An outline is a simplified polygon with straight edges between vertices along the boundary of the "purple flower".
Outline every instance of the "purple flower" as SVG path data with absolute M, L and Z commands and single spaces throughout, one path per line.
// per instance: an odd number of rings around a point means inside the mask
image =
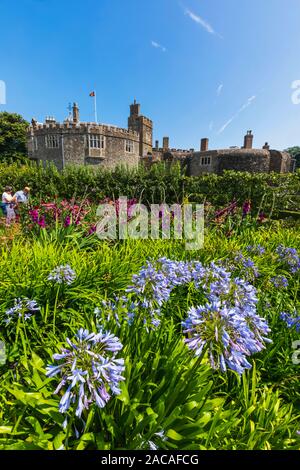
M 276 252 L 279 256 L 280 260 L 288 267 L 291 273 L 295 274 L 299 272 L 300 270 L 300 257 L 296 249 L 294 248 L 287 248 L 282 245 L 279 245 L 276 250 Z
M 21 317 L 25 322 L 34 314 L 40 311 L 40 309 L 37 304 L 35 300 L 30 300 L 27 298 L 22 299 L 18 298 L 20 299 L 15 299 L 15 306 L 9 309 L 5 313 L 6 319 L 5 317 L 4 321 L 7 325 L 14 321 Z
M 245 217 L 250 213 L 251 209 L 251 201 L 247 200 L 248 201 L 245 201 L 242 208 L 243 216 L 244 217 Z
M 64 392 L 59 405 L 59 411 L 64 414 L 74 405 L 76 409 L 75 413 L 77 417 L 81 418 L 83 412 L 88 409 L 94 402 L 99 408 L 103 408 L 111 398 L 111 394 L 117 395 L 121 393 L 119 386 L 120 382 L 126 379 L 121 375 L 125 369 L 124 364 L 124 360 L 116 357 L 118 353 L 123 347 L 118 338 L 114 335 L 110 333 L 105 333 L 101 331 L 97 333 L 87 331 L 89 330 L 80 329 L 76 335 L 74 340 L 67 339 L 68 348 L 62 348 L 61 353 L 53 354 L 53 358 L 58 364 L 47 366 L 47 376 L 52 377 L 59 375 L 61 380 L 53 394 L 58 394 L 62 389 Z
M 57 283 L 60 284 L 65 284 L 69 285 L 73 283 L 73 282 L 76 278 L 76 274 L 74 270 L 73 271 L 69 265 L 64 265 L 66 266 L 60 265 L 62 266 L 57 266 L 49 275 L 47 279 L 49 280 L 47 281 L 52 281 Z
M 239 374 L 243 373 L 245 369 L 250 369 L 251 365 L 248 361 L 249 356 L 260 351 L 265 347 L 264 342 L 269 341 L 266 337 L 270 330 L 265 320 L 257 316 L 250 307 L 243 310 L 239 308 L 231 308 L 219 301 L 214 301 L 203 306 L 193 307 L 189 310 L 187 319 L 182 323 L 186 337 L 185 342 L 190 349 L 193 350 L 196 356 L 200 356 L 207 351 L 209 360 L 212 368 L 221 370 L 221 372 L 226 372 L 227 368 L 231 369 Z
M 64 226 L 65 228 L 70 226 L 71 224 L 71 218 L 68 214 L 68 217 L 67 215 L 64 222 Z
M 280 318 L 286 323 L 288 328 L 295 328 L 296 330 L 296 332 L 300 332 L 300 314 L 299 316 L 296 310 L 293 310 L 295 311 L 291 313 L 281 312 L 280 314 Z
M 277 288 L 284 288 L 288 287 L 288 282 L 287 278 L 281 275 L 271 278 L 271 281 L 273 285 Z
M 259 245 L 250 246 L 252 245 L 247 246 L 246 249 L 248 252 L 250 254 L 259 256 L 264 254 L 265 253 L 265 249 L 262 245 L 258 244 Z

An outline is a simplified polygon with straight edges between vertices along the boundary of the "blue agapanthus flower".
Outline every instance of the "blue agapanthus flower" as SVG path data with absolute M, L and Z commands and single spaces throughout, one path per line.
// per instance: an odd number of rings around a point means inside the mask
M 258 244 L 256 245 L 250 245 L 246 247 L 246 249 L 248 253 L 253 255 L 260 256 L 264 254 L 266 250 L 265 249 L 262 245 Z
M 65 390 L 59 405 L 59 412 L 66 413 L 73 404 L 76 408 L 75 413 L 77 417 L 81 417 L 84 410 L 88 410 L 91 405 L 95 403 L 99 408 L 103 408 L 111 398 L 111 394 L 117 395 L 121 393 L 119 385 L 121 381 L 125 380 L 122 374 L 125 370 L 124 363 L 124 359 L 116 357 L 123 346 L 119 340 L 115 335 L 101 331 L 98 333 L 90 332 L 81 328 L 72 341 L 67 337 L 68 348 L 63 348 L 61 352 L 53 355 L 53 359 L 57 361 L 57 365 L 49 365 L 47 368 L 47 377 L 60 376 L 61 380 L 54 393 L 57 394 L 61 391 Z
M 279 288 L 284 288 L 288 287 L 288 281 L 286 277 L 282 275 L 279 275 L 272 278 L 271 277 L 271 282 L 276 288 L 281 289 Z
M 294 274 L 299 272 L 300 270 L 300 257 L 297 250 L 294 248 L 284 247 L 283 245 L 279 245 L 276 250 L 276 252 L 283 263 L 287 265 L 290 271 L 290 272 Z
M 59 284 L 64 284 L 69 285 L 73 283 L 76 278 L 76 274 L 74 270 L 69 266 L 71 265 L 62 265 L 58 266 L 52 270 L 48 277 L 48 281 L 52 281 L 55 282 Z
M 300 332 L 300 316 L 295 309 L 292 313 L 282 312 L 280 313 L 280 317 L 286 324 L 288 328 L 295 328 L 296 332 Z
M 236 264 L 240 271 L 240 275 L 247 280 L 252 281 L 253 281 L 259 276 L 259 272 L 253 260 L 250 258 L 245 257 L 242 252 L 237 252 L 237 253 L 234 259 L 234 263 Z
M 4 321 L 8 326 L 11 322 L 15 322 L 19 317 L 26 321 L 31 318 L 33 314 L 37 313 L 41 310 L 35 300 L 30 300 L 27 298 L 19 298 L 14 300 L 14 307 L 11 308 L 7 310 L 6 309 Z
M 223 303 L 217 300 L 202 306 L 192 307 L 188 312 L 188 316 L 186 320 L 182 322 L 183 330 L 186 335 L 185 342 L 190 349 L 193 350 L 196 356 L 199 356 L 206 351 L 212 368 L 224 372 L 228 369 L 233 370 L 241 375 L 246 369 L 250 369 L 251 365 L 248 359 L 251 355 L 260 351 L 265 347 L 264 343 L 270 341 L 266 336 L 270 331 L 266 321 L 254 313 L 252 307 L 245 307 L 242 311 L 240 308 L 230 307 Z

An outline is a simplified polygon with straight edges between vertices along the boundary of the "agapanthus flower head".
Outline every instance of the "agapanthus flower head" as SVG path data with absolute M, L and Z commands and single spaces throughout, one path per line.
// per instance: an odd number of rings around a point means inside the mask
M 88 410 L 92 404 L 96 404 L 99 408 L 103 408 L 111 398 L 111 394 L 117 395 L 121 393 L 120 386 L 120 382 L 126 379 L 121 375 L 125 371 L 124 359 L 116 357 L 120 350 L 121 352 L 122 345 L 117 337 L 113 334 L 100 331 L 97 333 L 87 331 L 89 330 L 80 329 L 73 340 L 67 339 L 68 348 L 63 348 L 60 353 L 53 355 L 53 359 L 58 363 L 47 367 L 47 377 L 53 377 L 57 375 L 62 379 L 53 394 L 58 394 L 63 389 L 64 393 L 60 400 L 59 409 L 60 413 L 66 413 L 73 404 L 76 408 L 75 413 L 77 417 L 81 417 L 84 410 Z
M 283 245 L 279 245 L 276 250 L 276 252 L 279 256 L 280 260 L 286 265 L 287 265 L 290 271 L 290 272 L 294 274 L 299 272 L 300 270 L 300 257 L 296 248 L 284 247 Z
M 73 283 L 73 282 L 76 278 L 76 274 L 74 270 L 69 266 L 71 265 L 61 265 L 59 266 L 58 266 L 52 270 L 48 277 L 48 281 L 52 281 L 57 283 L 60 284 L 65 284 L 69 285 Z
M 200 356 L 207 351 L 209 360 L 212 368 L 226 372 L 227 369 L 231 369 L 241 375 L 245 370 L 251 368 L 248 358 L 253 354 L 260 351 L 265 347 L 264 342 L 269 340 L 265 337 L 270 331 L 265 320 L 253 314 L 251 307 L 248 312 L 243 311 L 239 308 L 231 308 L 219 301 L 216 301 L 203 306 L 193 307 L 189 310 L 187 319 L 182 323 L 184 332 L 187 336 L 185 342 L 190 349 L 193 350 L 196 356 Z
M 285 312 L 281 312 L 280 314 L 280 318 L 285 322 L 288 328 L 296 328 L 294 329 L 298 332 L 300 332 L 300 316 L 295 309 L 293 312 L 289 313 Z
M 21 317 L 24 321 L 26 321 L 31 318 L 33 314 L 37 313 L 41 310 L 35 300 L 30 300 L 27 298 L 19 298 L 14 300 L 14 307 L 11 308 L 7 310 L 6 309 L 4 321 L 7 325 L 14 321 Z
M 279 288 L 284 288 L 288 287 L 288 281 L 286 277 L 282 275 L 279 275 L 272 278 L 271 277 L 271 282 L 275 287 L 281 289 Z
M 265 249 L 262 245 L 258 244 L 256 245 L 250 245 L 246 247 L 247 252 L 250 254 L 254 255 L 259 256 L 264 254 L 266 250 Z
M 255 264 L 251 258 L 248 258 L 244 256 L 242 252 L 237 252 L 235 257 L 234 259 L 234 263 L 238 266 L 240 273 L 240 275 L 244 278 L 249 281 L 253 281 L 259 276 L 259 272 Z

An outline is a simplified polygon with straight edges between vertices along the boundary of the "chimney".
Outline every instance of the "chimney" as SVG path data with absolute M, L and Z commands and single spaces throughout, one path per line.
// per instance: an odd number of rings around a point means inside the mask
M 270 150 L 270 146 L 267 141 L 263 147 L 264 150 Z
M 73 122 L 74 124 L 79 123 L 79 109 L 77 103 L 74 103 L 73 106 L 72 111 L 73 109 Z
M 134 99 L 134 103 L 130 105 L 130 116 L 139 116 L 140 114 L 140 103 L 139 105 L 136 101 L 136 99 Z
M 159 150 L 159 140 L 156 140 L 155 143 L 155 149 L 158 150 Z
M 169 137 L 163 137 L 163 148 L 164 150 L 168 150 L 169 148 Z
M 209 139 L 207 138 L 202 138 L 201 141 L 201 152 L 205 152 L 208 151 L 209 147 Z
M 254 137 L 251 130 L 249 130 L 244 138 L 244 149 L 252 149 L 253 147 L 253 137 Z

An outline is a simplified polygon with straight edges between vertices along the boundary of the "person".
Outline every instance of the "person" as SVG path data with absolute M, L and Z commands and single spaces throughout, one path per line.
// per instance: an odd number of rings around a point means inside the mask
M 14 196 L 16 204 L 27 204 L 29 200 L 30 189 L 27 185 L 23 190 L 17 191 Z
M 13 195 L 12 194 L 12 187 L 6 185 L 5 190 L 2 195 L 1 209 L 2 209 L 4 216 L 7 216 L 8 209 L 15 201 L 15 199 Z

